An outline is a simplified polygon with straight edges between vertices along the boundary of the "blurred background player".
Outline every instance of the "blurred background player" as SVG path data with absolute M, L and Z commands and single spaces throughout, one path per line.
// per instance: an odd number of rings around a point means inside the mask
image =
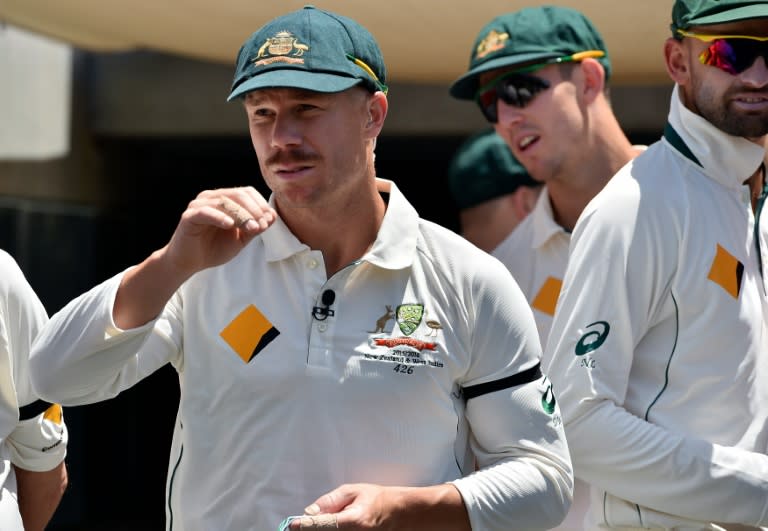
M 461 144 L 451 161 L 448 171 L 449 189 L 459 210 L 460 234 L 486 252 L 492 252 L 532 210 L 541 191 L 542 185 L 531 178 L 526 169 L 515 159 L 506 143 L 491 128 L 472 135 Z

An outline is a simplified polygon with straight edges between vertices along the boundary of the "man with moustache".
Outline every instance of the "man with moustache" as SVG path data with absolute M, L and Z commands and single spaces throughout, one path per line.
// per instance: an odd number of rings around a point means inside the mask
M 189 204 L 168 244 L 141 263 L 69 303 L 43 331 L 32 355 L 33 380 L 41 395 L 76 404 L 108 399 L 170 361 L 179 372 L 181 395 L 167 482 L 167 529 L 265 530 L 292 529 L 495 531 L 550 528 L 562 521 L 571 499 L 572 473 L 558 408 L 548 380 L 539 369 L 540 348 L 533 318 L 522 294 L 502 264 L 452 232 L 421 219 L 393 182 L 376 178 L 373 150 L 388 110 L 386 71 L 379 47 L 368 31 L 351 19 L 309 6 L 272 20 L 252 35 L 240 50 L 230 100 L 242 100 L 262 174 L 272 193 L 268 202 L 251 187 L 204 191 Z

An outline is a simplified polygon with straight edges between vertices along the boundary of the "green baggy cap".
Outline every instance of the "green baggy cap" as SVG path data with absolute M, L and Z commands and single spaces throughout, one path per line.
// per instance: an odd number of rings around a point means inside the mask
M 386 70 L 379 46 L 369 31 L 352 19 L 310 6 L 274 19 L 255 32 L 242 46 L 238 54 L 234 79 L 228 101 L 254 90 L 266 88 L 295 88 L 328 93 L 339 92 L 360 84 L 372 91 L 382 90 L 386 93 Z
M 676 0 L 673 6 L 671 29 L 674 37 L 679 37 L 676 30 L 680 29 L 685 30 L 692 26 L 720 24 L 748 19 L 768 17 L 768 0 Z
M 450 88 L 450 94 L 459 99 L 473 99 L 478 88 L 478 78 L 481 73 L 499 68 L 518 65 L 525 66 L 549 61 L 588 51 L 601 51 L 604 55 L 598 59 L 605 69 L 606 79 L 610 77 L 611 66 L 602 37 L 587 17 L 580 12 L 570 8 L 555 6 L 542 6 L 527 8 L 498 16 L 485 25 L 477 36 L 471 52 L 468 72 L 455 81 Z
M 496 134 L 494 130 L 490 129 L 472 135 L 462 143 L 451 160 L 448 170 L 448 180 L 451 193 L 459 209 L 469 208 L 494 198 L 513 193 L 520 186 L 536 187 L 542 184 L 531 178 L 527 171 L 514 157 L 504 140 Z

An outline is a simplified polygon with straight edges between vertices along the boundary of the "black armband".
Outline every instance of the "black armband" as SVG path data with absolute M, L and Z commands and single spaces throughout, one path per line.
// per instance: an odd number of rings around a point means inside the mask
M 54 404 L 40 400 L 38 400 L 28 405 L 21 407 L 19 410 L 19 416 L 20 420 L 28 420 L 33 418 L 45 412 L 49 408 Z
M 534 367 L 508 377 L 502 379 L 466 387 L 462 388 L 462 394 L 466 400 L 501 390 L 532 382 L 541 378 L 542 374 L 539 362 Z

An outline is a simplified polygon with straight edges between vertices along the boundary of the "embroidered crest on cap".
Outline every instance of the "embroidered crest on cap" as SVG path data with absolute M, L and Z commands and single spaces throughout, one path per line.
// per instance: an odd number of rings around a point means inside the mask
M 491 53 L 501 49 L 504 47 L 506 42 L 509 38 L 508 32 L 500 33 L 495 30 L 491 30 L 479 43 L 476 48 L 475 59 L 479 59 Z
M 264 43 L 259 49 L 253 64 L 260 66 L 271 64 L 275 62 L 281 62 L 297 64 L 304 64 L 304 59 L 300 58 L 305 52 L 309 50 L 309 46 L 300 42 L 293 34 L 288 31 L 280 31 L 273 37 L 266 39 Z

